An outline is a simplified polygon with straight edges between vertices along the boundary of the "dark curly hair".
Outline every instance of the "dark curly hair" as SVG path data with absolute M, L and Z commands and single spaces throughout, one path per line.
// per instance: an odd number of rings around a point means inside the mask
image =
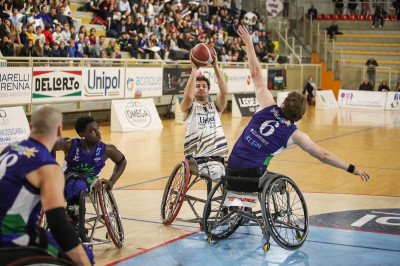
M 75 129 L 78 135 L 80 133 L 85 131 L 86 127 L 89 123 L 95 122 L 95 119 L 93 117 L 89 116 L 83 116 L 78 118 L 75 123 Z
M 305 97 L 301 94 L 293 91 L 294 92 L 290 92 L 284 101 L 282 111 L 285 117 L 289 120 L 296 122 L 300 120 L 304 114 L 306 110 L 307 102 Z
M 196 82 L 199 81 L 205 81 L 207 84 L 208 90 L 210 90 L 210 83 L 209 79 L 204 76 L 199 76 L 197 77 L 196 78 Z

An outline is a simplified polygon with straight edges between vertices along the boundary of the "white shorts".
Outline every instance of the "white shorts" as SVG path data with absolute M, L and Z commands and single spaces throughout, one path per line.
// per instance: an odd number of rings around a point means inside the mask
M 201 175 L 207 175 L 211 178 L 213 182 L 218 182 L 221 177 L 221 176 L 225 174 L 225 169 L 224 165 L 220 162 L 216 161 L 211 161 L 209 162 L 208 162 L 201 164 L 198 165 L 199 173 Z

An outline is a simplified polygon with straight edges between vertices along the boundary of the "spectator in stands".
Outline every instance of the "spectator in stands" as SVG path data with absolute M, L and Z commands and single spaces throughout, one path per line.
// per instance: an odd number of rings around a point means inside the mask
M 19 50 L 18 56 L 25 57 L 31 57 L 33 52 L 33 42 L 32 40 L 28 40 L 24 45 L 25 46 L 22 46 L 21 50 Z
M 380 4 L 375 10 L 373 18 L 372 28 L 376 27 L 375 26 L 376 21 L 380 20 L 380 23 L 379 28 L 382 28 L 384 25 L 384 20 L 385 22 L 384 16 L 388 14 L 387 13 L 383 8 L 383 4 Z
M 37 26 L 36 29 L 36 33 L 34 37 L 35 39 L 35 44 L 37 40 L 41 40 L 42 41 L 42 45 L 45 41 L 45 37 L 43 33 L 42 32 L 42 28 L 41 26 Z
M 255 51 L 257 58 L 258 56 L 259 61 L 263 62 L 268 63 L 268 57 L 265 51 L 264 47 L 263 42 L 262 43 L 261 41 L 256 44 L 255 45 Z
M 0 50 L 3 56 L 6 57 L 11 57 L 15 55 L 14 49 L 14 45 L 12 41 L 10 40 L 8 35 L 4 35 L 6 36 L 3 36 L 2 42 L 0 46 Z
M 333 3 L 335 3 L 335 14 L 339 14 L 342 15 L 343 13 L 344 6 L 343 1 L 344 0 L 333 0 Z
M 100 55 L 101 51 L 105 50 L 104 46 L 103 45 L 105 41 L 105 35 L 104 37 L 103 35 L 99 37 L 99 41 L 94 45 L 92 50 L 91 57 L 97 58 L 101 56 Z
M 378 91 L 382 91 L 385 92 L 390 91 L 390 89 L 387 84 L 386 80 L 382 80 L 382 82 L 380 86 L 378 87 Z
M 359 86 L 359 90 L 373 91 L 373 85 L 370 84 L 368 78 L 364 78 L 363 81 L 363 83 Z
M 369 0 L 360 0 L 361 2 L 361 14 L 366 15 L 368 15 L 370 13 L 369 4 Z
M 63 37 L 61 33 L 61 25 L 57 24 L 55 24 L 55 30 L 52 35 L 54 42 L 56 42 L 58 45 L 63 39 Z
M 135 90 L 134 99 L 141 99 L 142 97 L 142 92 L 137 90 L 136 92 Z
M 46 41 L 43 45 L 43 56 L 46 57 L 50 57 L 51 55 L 51 51 L 50 44 L 47 42 Z
M 56 42 L 55 41 L 52 45 L 52 47 L 50 53 L 50 57 L 60 57 L 59 44 Z
M 6 19 L 4 22 L 5 26 L 5 29 L 9 39 L 10 40 L 14 43 L 18 45 L 21 43 L 20 40 L 19 35 L 19 31 L 17 27 L 13 24 L 12 23 L 10 19 Z
M 275 59 L 275 44 L 270 40 L 269 39 L 265 48 L 266 53 L 268 58 L 268 61 L 267 62 L 271 60 L 274 61 Z
M 54 40 L 52 36 L 52 33 L 50 32 L 51 26 L 50 24 L 46 22 L 45 25 L 45 30 L 44 28 L 41 32 L 45 37 L 45 42 L 50 43 L 48 44 L 52 44 L 54 41 Z
M 67 24 L 71 25 L 72 23 L 72 17 L 65 15 L 65 8 L 66 7 L 62 6 L 58 8 L 60 9 L 59 10 L 57 16 L 56 14 L 56 19 L 61 25 L 63 27 Z M 54 19 L 53 22 L 54 24 Z
M 23 45 L 27 42 L 29 38 L 27 32 L 27 28 L 24 24 L 21 28 L 21 32 L 20 32 L 19 36 L 21 43 L 21 45 Z M 33 33 L 30 35 L 33 39 L 34 42 L 34 35 Z
M 312 4 L 310 8 L 308 9 L 307 13 L 307 17 L 309 18 L 316 19 L 318 14 L 318 12 L 316 8 L 315 8 L 313 4 Z
M 37 39 L 35 42 L 35 44 L 33 48 L 32 57 L 43 57 L 43 43 L 41 39 Z
M 64 41 L 60 41 L 59 47 L 59 51 L 60 57 L 68 57 L 68 48 L 66 47 L 66 43 Z
M 89 39 L 89 44 L 93 46 L 95 45 L 97 41 L 96 36 L 96 30 L 95 28 L 91 28 L 90 30 Z
M 75 26 L 71 25 L 70 28 L 70 38 L 76 40 Z
M 395 9 L 395 13 L 398 21 L 399 19 L 400 21 L 400 0 L 395 0 L 397 1 L 394 1 L 393 5 Z
M 340 32 L 339 33 L 339 29 L 337 25 L 336 26 L 336 22 L 334 19 L 331 26 L 327 28 L 327 33 L 330 37 L 330 40 L 333 40 L 334 35 L 340 35 L 344 33 Z
M 376 67 L 378 67 L 378 63 L 377 62 L 374 58 L 373 56 L 369 56 L 371 57 L 366 61 L 365 66 L 367 66 L 367 73 L 368 79 L 373 87 L 375 87 L 375 83 Z
M 80 34 L 81 32 L 85 37 L 87 35 L 87 31 L 85 26 L 83 24 L 82 27 L 81 25 L 77 34 L 78 35 Z M 78 40 L 78 36 L 77 35 L 76 38 L 76 40 Z
M 71 38 L 71 36 L 69 24 L 65 24 L 64 26 L 64 30 L 61 32 L 62 40 L 67 46 L 68 44 L 68 43 Z
M 69 45 L 67 49 L 67 57 L 75 57 L 75 52 L 76 54 L 77 48 L 75 46 L 75 39 L 71 38 L 69 41 Z
M 82 32 L 78 34 L 78 41 L 75 42 L 76 51 L 75 53 L 75 57 L 83 57 L 88 54 L 88 48 L 87 44 L 84 40 L 84 35 Z
M 91 0 L 88 4 L 88 11 L 92 12 L 96 15 L 98 16 L 102 10 L 100 8 L 101 0 Z
M 19 12 L 17 8 L 13 8 L 13 10 L 12 14 L 9 18 L 13 25 L 14 24 L 16 26 L 18 26 L 19 18 Z
M 313 77 L 311 76 L 309 76 L 307 83 L 303 90 L 303 94 L 306 94 L 307 100 L 309 105 L 315 105 L 315 98 L 316 92 L 318 89 L 318 88 L 313 80 Z
M 100 10 L 98 12 L 96 17 L 92 19 L 91 24 L 97 24 L 102 25 L 108 28 L 109 27 L 112 20 L 113 14 L 113 5 L 110 5 L 108 8 L 104 6 L 104 9 Z
M 124 13 L 126 12 L 128 15 L 131 13 L 131 8 L 129 3 L 128 0 L 119 0 L 118 4 L 117 9 L 119 12 Z
M 7 35 L 6 30 L 5 24 L 4 24 L 2 19 L 0 17 L 0 42 L 1 42 L 3 37 L 6 35 Z
M 35 19 L 42 19 L 42 20 L 44 24 L 48 23 L 52 29 L 53 28 L 54 28 L 53 22 L 49 15 L 48 13 L 47 15 L 47 6 L 43 5 L 41 8 L 41 12 L 36 15 Z
M 347 5 L 350 15 L 356 14 L 356 10 L 358 5 L 357 0 L 348 0 L 348 5 Z
M 127 32 L 123 32 L 121 36 L 121 37 L 118 38 L 117 42 L 120 46 L 121 47 L 121 51 L 126 51 L 130 53 L 131 57 L 133 57 L 137 58 L 137 48 L 135 51 L 132 45 L 131 39 L 129 37 L 129 33 Z

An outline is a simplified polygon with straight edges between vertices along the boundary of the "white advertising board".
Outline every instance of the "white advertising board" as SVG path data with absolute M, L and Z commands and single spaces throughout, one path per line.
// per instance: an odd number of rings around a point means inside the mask
M 163 128 L 161 120 L 155 106 L 153 99 L 133 99 L 129 100 L 113 100 L 111 108 L 111 131 L 123 132 L 143 130 Z
M 228 92 L 230 93 L 251 91 L 248 85 L 246 84 L 250 84 L 251 77 L 248 75 L 248 71 L 243 69 L 223 69 L 224 76 L 226 79 L 228 87 Z
M 80 100 L 82 91 L 82 71 L 80 68 L 60 67 L 37 67 L 33 69 L 32 102 L 36 103 L 41 102 L 52 102 L 61 101 Z
M 83 81 L 83 85 L 82 100 L 90 100 L 109 99 L 124 98 L 124 93 L 125 75 L 124 68 L 119 68 L 115 67 L 111 68 L 83 68 L 82 71 Z
M 26 139 L 30 133 L 30 127 L 23 108 L 20 106 L 15 107 L 8 107 L 0 108 L 0 147 L 8 146 L 8 144 Z
M 385 109 L 388 110 L 400 110 L 400 92 L 394 92 L 388 91 L 386 97 L 386 102 Z
M 316 93 L 316 109 L 335 109 L 339 107 L 335 97 L 332 90 L 318 90 Z
M 142 67 L 140 68 L 126 68 L 126 83 L 125 98 L 133 98 L 136 91 L 142 91 L 142 97 L 149 97 L 162 96 L 162 85 L 163 81 L 162 77 L 163 73 L 161 68 Z
M 354 108 L 375 109 L 379 109 L 383 110 L 385 106 L 386 98 L 386 92 L 370 91 L 348 90 L 339 90 L 338 103 L 340 108 Z
M 31 102 L 32 84 L 32 68 L 24 67 L 10 67 L 12 68 L 0 67 L 0 101 L 1 105 L 27 104 Z

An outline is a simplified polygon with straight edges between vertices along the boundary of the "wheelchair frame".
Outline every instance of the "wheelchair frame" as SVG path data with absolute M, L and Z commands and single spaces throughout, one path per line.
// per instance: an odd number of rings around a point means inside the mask
M 194 206 L 198 203 L 206 204 L 206 199 L 204 199 L 188 194 L 188 192 L 192 186 L 201 181 L 204 180 L 207 186 L 207 196 L 212 188 L 212 179 L 207 175 L 200 175 L 198 168 L 198 161 L 202 160 L 206 162 L 215 161 L 214 157 L 203 157 L 199 159 L 191 157 L 177 164 L 173 170 L 167 182 L 163 195 L 161 205 L 161 219 L 164 225 L 170 225 L 175 219 L 187 222 L 200 223 L 202 222 L 202 218 L 196 210 Z M 184 202 L 187 202 L 196 217 L 192 219 L 186 219 L 176 218 Z M 217 157 L 222 161 L 224 157 Z M 203 158 L 209 158 L 208 160 Z
M 259 226 L 266 240 L 266 242 L 263 247 L 264 252 L 268 252 L 270 248 L 270 235 L 277 244 L 283 248 L 290 250 L 295 250 L 302 246 L 308 234 L 308 212 L 305 200 L 300 190 L 292 179 L 281 174 L 265 171 L 262 177 L 257 178 L 224 176 L 214 187 L 208 196 L 203 215 L 203 227 L 209 243 L 213 240 L 218 240 L 226 238 L 233 234 L 239 226 Z M 247 201 L 245 193 L 257 194 L 258 199 L 261 207 L 256 210 L 248 207 L 238 206 L 226 206 L 226 202 L 228 191 L 232 191 L 237 194 L 243 194 L 240 200 Z M 240 185 L 246 187 L 249 183 L 253 183 L 253 188 L 245 192 L 239 189 Z M 223 192 L 216 195 L 218 190 Z M 236 184 L 236 188 L 229 185 Z
M 67 213 L 72 215 L 73 217 L 77 217 L 77 221 L 71 221 L 76 230 L 79 237 L 84 245 L 90 246 L 113 242 L 113 243 L 117 248 L 121 248 L 123 246 L 124 238 L 124 232 L 117 204 L 111 191 L 107 191 L 105 188 L 105 182 L 102 180 L 97 180 L 90 189 L 89 191 L 85 190 L 81 191 L 79 198 L 79 205 L 67 205 Z M 93 206 L 95 212 L 93 216 L 86 218 L 86 198 L 89 198 Z M 95 236 L 95 230 L 106 227 L 107 232 L 104 238 L 99 238 Z M 42 211 L 38 224 L 45 229 L 48 227 Z

